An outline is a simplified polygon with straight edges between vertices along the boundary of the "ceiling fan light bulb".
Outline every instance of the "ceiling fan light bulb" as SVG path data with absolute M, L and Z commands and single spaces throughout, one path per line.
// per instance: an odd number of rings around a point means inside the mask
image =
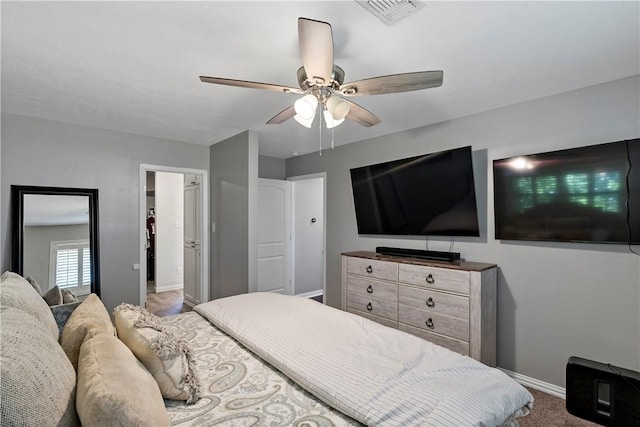
M 340 120 L 346 117 L 350 110 L 350 103 L 336 96 L 332 96 L 326 101 L 327 108 L 331 113 L 332 117 L 336 120 Z
M 339 120 L 334 119 L 332 115 L 329 110 L 324 110 L 323 112 L 326 125 L 327 128 L 330 129 L 334 128 L 341 124 L 344 120 L 344 118 L 338 119 Z
M 311 94 L 308 94 L 295 101 L 294 106 L 296 113 L 303 119 L 313 119 L 317 106 L 318 102 L 315 96 Z
M 315 116 L 313 116 L 309 119 L 307 119 L 303 117 L 298 114 L 297 113 L 294 117 L 295 120 L 300 124 L 308 128 L 311 128 L 312 123 Z

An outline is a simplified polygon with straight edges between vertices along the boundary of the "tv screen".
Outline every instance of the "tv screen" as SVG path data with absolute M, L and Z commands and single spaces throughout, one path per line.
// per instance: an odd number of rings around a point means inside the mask
M 471 147 L 464 147 L 455 149 L 351 169 L 351 177 L 358 234 L 469 236 L 479 236 Z
M 496 239 L 640 244 L 640 139 L 636 139 L 496 160 L 493 161 L 495 227 Z

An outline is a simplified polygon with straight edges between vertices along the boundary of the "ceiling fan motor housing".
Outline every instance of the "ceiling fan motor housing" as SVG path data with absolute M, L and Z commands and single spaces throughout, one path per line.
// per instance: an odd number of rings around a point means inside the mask
M 330 88 L 331 90 L 335 90 L 339 88 L 344 81 L 345 72 L 340 66 L 334 65 L 332 70 L 331 79 L 329 83 L 320 86 Z M 300 67 L 297 72 L 297 76 L 299 85 L 302 90 L 307 91 L 314 87 L 319 86 L 314 80 L 309 79 L 304 68 L 305 67 Z

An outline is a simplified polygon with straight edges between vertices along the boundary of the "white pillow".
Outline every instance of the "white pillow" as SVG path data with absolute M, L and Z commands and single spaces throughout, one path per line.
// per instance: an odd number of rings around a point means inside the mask
M 132 426 L 141 426 L 166 427 L 170 424 L 158 386 L 147 370 L 138 361 L 128 348 L 112 334 L 93 329 L 88 332 L 80 349 L 78 364 L 76 408 L 83 427 Z
M 2 342 L 0 346 L 0 390 L 2 426 L 37 426 L 41 427 L 76 426 L 80 424 L 75 409 L 76 373 L 69 360 L 55 338 L 44 328 L 40 321 L 30 314 L 17 308 L 2 306 L 0 310 L 1 315 L 0 332 Z M 39 300 L 44 304 L 42 298 L 38 296 Z M 25 284 L 34 292 L 30 285 Z
M 175 400 L 186 400 L 188 405 L 194 403 L 200 398 L 200 381 L 197 373 L 195 360 L 191 349 L 187 342 L 175 336 L 161 324 L 159 318 L 143 308 L 129 304 L 122 304 L 114 309 L 116 329 L 118 336 L 144 365 L 157 382 L 164 398 Z

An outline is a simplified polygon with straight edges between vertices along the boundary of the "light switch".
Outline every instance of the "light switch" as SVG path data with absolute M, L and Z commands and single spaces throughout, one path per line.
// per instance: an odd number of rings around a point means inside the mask
M 217 223 L 213 222 L 211 224 L 211 231 L 213 234 L 216 230 L 216 224 Z
M 134 263 L 132 267 L 134 271 L 136 271 L 140 270 L 140 264 L 136 263 L 135 265 Z

